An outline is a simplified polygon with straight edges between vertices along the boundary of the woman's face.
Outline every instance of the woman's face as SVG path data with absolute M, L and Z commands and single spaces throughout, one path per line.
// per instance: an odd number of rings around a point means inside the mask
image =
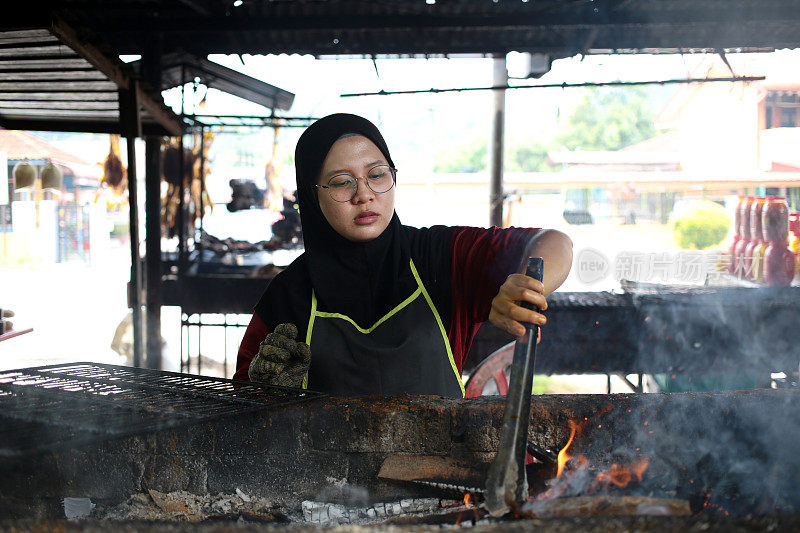
M 319 204 L 326 219 L 336 232 L 351 241 L 358 242 L 368 241 L 377 237 L 386 229 L 394 213 L 394 187 L 387 192 L 379 194 L 373 192 L 363 180 L 359 179 L 355 196 L 349 202 L 337 202 L 332 199 L 327 189 L 317 188 Z M 387 161 L 377 146 L 364 136 L 356 135 L 340 139 L 334 143 L 324 161 L 316 184 L 327 185 L 331 177 L 338 174 L 348 174 L 354 177 L 366 176 L 370 170 L 377 165 L 388 165 Z

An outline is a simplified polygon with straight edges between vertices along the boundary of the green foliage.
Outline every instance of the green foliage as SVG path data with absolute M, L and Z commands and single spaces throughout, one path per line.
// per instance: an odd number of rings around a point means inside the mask
M 674 239 L 682 249 L 705 249 L 719 245 L 726 237 L 730 222 L 724 207 L 714 202 L 706 200 L 695 200 L 688 203 L 685 208 L 674 210 L 670 218 Z
M 129 223 L 126 222 L 114 221 L 110 234 L 111 236 L 118 237 L 125 236 L 129 235 Z
M 534 378 L 532 388 L 532 394 L 537 395 L 549 393 L 551 388 L 553 384 L 553 379 L 546 375 L 535 375 Z
M 440 150 L 436 155 L 434 173 L 445 173 L 478 172 L 487 170 L 489 158 L 488 149 L 488 140 L 474 139 L 452 149 Z M 549 149 L 543 142 L 533 139 L 526 139 L 512 143 L 506 143 L 504 158 L 504 169 L 508 172 L 530 172 L 547 171 L 551 168 L 547 163 L 547 154 Z
M 547 152 L 558 147 L 574 150 L 617 150 L 652 137 L 655 133 L 652 111 L 644 88 L 598 88 L 586 90 L 584 97 L 561 126 L 554 140 L 543 140 L 534 137 L 518 140 L 507 137 L 504 158 L 504 169 L 509 172 L 537 172 L 553 170 L 547 162 Z M 488 169 L 489 153 L 488 131 L 486 137 L 473 139 L 455 146 L 449 146 L 437 152 L 434 172 L 441 173 L 477 172 Z
M 557 137 L 558 142 L 565 148 L 571 150 L 617 150 L 654 136 L 653 113 L 649 106 L 645 90 L 641 88 L 612 88 L 604 87 L 587 89 L 584 97 L 569 116 Z
M 477 138 L 452 149 L 449 148 L 441 150 L 436 154 L 435 159 L 434 172 L 439 173 L 472 173 L 482 171 L 488 169 L 488 140 Z
M 510 172 L 538 172 L 551 170 L 552 168 L 547 162 L 547 154 L 549 150 L 545 143 L 539 141 L 534 139 L 528 139 L 512 143 L 507 143 L 504 158 L 504 170 Z

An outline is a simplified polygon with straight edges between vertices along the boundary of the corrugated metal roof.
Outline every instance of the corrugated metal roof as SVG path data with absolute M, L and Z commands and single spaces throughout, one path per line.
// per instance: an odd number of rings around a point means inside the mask
M 791 0 L 576 0 L 439 0 L 429 4 L 422 0 L 367 1 L 363 0 L 244 0 L 239 7 L 225 0 L 187 0 L 157 3 L 151 0 L 119 0 L 99 3 L 87 0 L 63 0 L 51 2 L 103 36 L 119 53 L 140 53 L 157 35 L 165 53 L 185 51 L 202 57 L 210 53 L 306 53 L 316 55 L 353 54 L 419 54 L 504 53 L 512 50 L 546 52 L 557 56 L 614 51 L 629 52 L 700 49 L 764 49 L 800 46 L 800 4 Z
M 112 55 L 103 56 L 98 53 L 93 57 L 86 59 L 58 36 L 72 29 L 62 25 L 58 29 L 54 26 L 0 32 L 0 127 L 21 130 L 70 131 L 121 133 L 119 92 L 121 84 L 126 88 L 130 77 L 120 60 Z M 177 117 L 164 105 L 160 95 L 154 96 L 144 88 L 139 97 L 142 127 L 145 132 L 164 134 L 168 132 L 162 123 L 166 118 L 175 132 L 180 129 Z M 82 51 L 97 50 L 87 41 L 80 40 Z M 105 64 L 111 72 L 107 72 L 87 59 Z M 159 114 L 158 121 L 153 114 L 154 109 Z
M 271 109 L 289 110 L 294 100 L 294 94 L 262 81 L 200 57 L 185 53 L 174 53 L 162 56 L 162 79 L 161 90 L 177 87 L 190 82 L 196 78 L 202 84 L 239 97 Z M 141 60 L 128 63 L 139 72 Z
M 362 0 L 244 0 L 238 8 L 226 0 L 186 0 L 166 2 L 151 0 L 52 0 L 15 6 L 0 22 L 0 128 L 119 132 L 119 90 L 131 77 L 117 55 L 130 54 L 195 57 L 192 68 L 234 93 L 239 92 L 270 107 L 285 108 L 290 94 L 266 83 L 258 87 L 220 74 L 222 68 L 204 59 L 209 53 L 308 53 L 316 56 L 358 54 L 430 55 L 506 53 L 513 50 L 549 53 L 553 58 L 581 53 L 616 52 L 655 52 L 768 50 L 785 47 L 800 47 L 800 3 L 793 0 L 663 0 L 574 0 L 439 0 L 430 4 L 421 0 L 366 1 Z M 142 86 L 141 116 L 145 133 L 165 133 L 163 125 L 182 127 L 157 93 Z M 85 53 L 93 38 L 108 45 L 102 59 L 105 69 Z M 52 21 L 68 18 L 71 27 L 86 29 L 66 41 Z M 175 78 L 174 68 L 167 65 L 165 79 Z

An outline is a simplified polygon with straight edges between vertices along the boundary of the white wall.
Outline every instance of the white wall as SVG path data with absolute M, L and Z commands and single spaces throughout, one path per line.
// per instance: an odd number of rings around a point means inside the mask
M 682 167 L 688 173 L 729 174 L 753 173 L 758 167 L 758 99 L 756 89 L 751 87 L 745 87 L 740 83 L 730 84 L 714 83 L 705 85 L 688 105 L 678 122 Z

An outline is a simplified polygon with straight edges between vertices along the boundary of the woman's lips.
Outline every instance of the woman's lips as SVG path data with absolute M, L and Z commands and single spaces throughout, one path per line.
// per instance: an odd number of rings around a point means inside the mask
M 358 225 L 369 225 L 375 222 L 378 218 L 379 214 L 371 211 L 367 211 L 362 213 L 355 217 L 354 222 Z

